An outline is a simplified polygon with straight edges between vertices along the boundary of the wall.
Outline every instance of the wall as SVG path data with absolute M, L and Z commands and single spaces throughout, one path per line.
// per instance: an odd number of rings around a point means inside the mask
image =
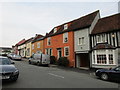
M 26 44 L 26 56 L 27 58 L 31 57 L 32 53 L 31 55 L 31 48 L 32 50 L 31 45 L 32 45 L 30 41 L 29 43 Z M 30 49 L 29 54 L 28 56 L 27 54 L 27 49 Z
M 40 52 L 44 53 L 43 50 L 44 49 L 43 46 L 43 40 L 39 40 L 41 41 L 37 41 L 33 43 L 32 42 L 31 49 L 33 44 L 34 44 L 34 50 L 33 48 L 31 54 L 32 52 L 32 54 L 37 52 L 38 51 L 42 51 Z M 37 43 L 40 43 L 40 48 L 37 47 Z
M 86 29 L 82 29 L 74 32 L 74 36 L 75 46 L 75 52 L 89 51 L 90 50 L 90 46 L 89 42 L 90 44 L 89 39 L 89 31 L 88 33 L 89 28 L 84 28 Z M 82 37 L 84 37 L 84 44 L 82 45 L 78 45 L 78 41 L 80 37 L 81 38 Z
M 64 47 L 69 46 L 69 53 L 70 53 L 68 57 L 68 58 L 70 62 L 70 66 L 76 66 L 73 64 L 75 64 L 75 60 L 74 51 L 74 33 L 72 32 L 68 32 L 68 43 L 63 43 L 63 34 L 56 35 L 51 37 L 51 45 L 49 46 L 47 46 L 47 38 L 45 38 L 44 43 L 45 50 L 47 48 L 52 48 L 53 57 L 54 55 L 57 59 L 58 55 L 57 48 L 62 48 L 62 56 L 64 56 Z

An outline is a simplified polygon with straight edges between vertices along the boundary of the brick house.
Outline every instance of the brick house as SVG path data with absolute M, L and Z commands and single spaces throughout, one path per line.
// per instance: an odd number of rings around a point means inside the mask
M 96 12 L 94 12 L 88 15 L 81 17 L 77 19 L 63 24 L 55 27 L 48 33 L 46 35 L 44 40 L 44 44 L 45 54 L 48 54 L 52 56 L 55 56 L 57 59 L 61 57 L 66 57 L 68 58 L 70 63 L 69 66 L 71 67 L 75 67 L 75 56 L 74 49 L 75 51 L 74 46 L 74 31 L 75 31 L 89 27 L 93 21 L 96 16 L 98 12 L 97 10 Z
M 32 45 L 31 50 L 32 48 L 31 53 L 31 54 L 38 53 L 44 53 L 44 45 L 43 44 L 44 36 L 39 34 L 36 34 L 36 35 L 33 40 L 32 43 Z

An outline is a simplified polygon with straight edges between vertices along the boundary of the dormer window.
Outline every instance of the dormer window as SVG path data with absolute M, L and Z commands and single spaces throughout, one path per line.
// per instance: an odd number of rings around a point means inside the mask
M 65 24 L 64 26 L 64 30 L 68 29 L 68 24 Z
M 58 32 L 57 31 L 57 28 L 54 28 L 54 33 Z
M 106 37 L 106 35 L 104 34 L 100 35 L 97 35 L 97 43 L 102 43 L 107 42 Z

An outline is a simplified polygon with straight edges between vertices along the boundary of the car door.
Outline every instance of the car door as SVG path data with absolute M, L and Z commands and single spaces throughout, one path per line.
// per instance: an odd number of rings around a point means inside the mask
M 113 69 L 113 71 L 111 75 L 113 76 L 111 77 L 117 80 L 120 79 L 120 67 L 115 67 L 117 68 Z

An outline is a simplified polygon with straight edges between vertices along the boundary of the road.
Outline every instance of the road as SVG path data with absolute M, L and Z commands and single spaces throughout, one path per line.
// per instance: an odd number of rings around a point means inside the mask
M 118 88 L 118 84 L 114 82 L 110 82 L 104 81 L 101 80 L 96 78 L 93 74 L 90 75 L 89 73 L 77 72 L 69 70 L 57 68 L 58 67 L 46 67 L 33 65 L 29 65 L 28 62 L 24 61 L 13 61 L 15 62 L 15 66 L 19 69 L 20 73 L 18 80 L 15 82 L 5 82 L 2 84 L 3 88 Z

